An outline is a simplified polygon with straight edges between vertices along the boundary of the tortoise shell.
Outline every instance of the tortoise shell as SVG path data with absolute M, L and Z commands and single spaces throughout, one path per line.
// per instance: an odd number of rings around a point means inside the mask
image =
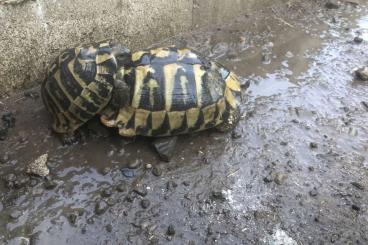
M 58 133 L 64 133 L 73 132 L 83 124 L 92 118 L 103 109 L 104 109 L 110 100 L 114 84 L 114 79 L 118 66 L 117 56 L 123 52 L 129 52 L 124 49 L 118 43 L 111 40 L 108 40 L 64 50 L 47 69 L 46 77 L 42 85 L 41 90 L 43 101 L 47 109 L 53 115 L 53 130 Z
M 138 135 L 155 137 L 181 134 L 199 131 L 214 127 L 228 121 L 233 118 L 235 114 L 239 114 L 238 104 L 241 90 L 240 83 L 237 76 L 218 63 L 209 60 L 189 49 L 181 49 L 170 47 L 139 51 L 132 54 L 131 63 L 119 69 L 116 78 L 126 83 L 130 90 L 130 103 L 120 108 L 117 113 L 107 107 L 102 113 L 101 122 L 109 127 L 117 127 L 122 136 L 130 137 Z

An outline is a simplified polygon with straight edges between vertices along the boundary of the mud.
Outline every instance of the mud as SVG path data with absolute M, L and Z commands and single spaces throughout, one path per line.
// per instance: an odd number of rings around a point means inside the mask
M 321 3 L 289 1 L 287 5 L 264 12 L 253 19 L 243 16 L 230 25 L 205 29 L 171 38 L 155 45 L 177 44 L 189 46 L 235 70 L 244 84 L 251 82 L 242 105 L 243 117 L 234 133 L 224 134 L 213 131 L 179 137 L 176 152 L 169 163 L 160 161 L 149 139 L 139 138 L 133 143 L 122 140 L 116 133 L 101 126 L 98 121 L 89 122 L 83 129 L 83 143 L 67 147 L 62 146 L 49 129 L 50 120 L 38 96 L 19 95 L 0 102 L 1 114 L 11 112 L 16 116 L 15 127 L 8 129 L 6 139 L 0 142 L 0 175 L 3 181 L 0 187 L 0 243 L 13 244 L 108 244 L 368 244 L 367 190 L 368 186 L 368 153 L 367 102 L 368 84 L 355 79 L 353 71 L 367 64 L 368 20 L 368 8 L 364 5 L 341 4 L 338 9 L 326 9 Z M 47 152 L 50 176 L 41 178 L 25 174 L 27 165 Z M 353 41 L 358 36 L 364 39 L 360 44 Z M 26 93 L 33 94 L 40 88 L 34 88 Z

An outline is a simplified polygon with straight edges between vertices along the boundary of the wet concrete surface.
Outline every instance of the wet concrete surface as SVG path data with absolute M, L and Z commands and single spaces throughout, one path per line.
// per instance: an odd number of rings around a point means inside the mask
M 361 4 L 358 8 L 345 3 L 337 10 L 316 9 L 300 18 L 296 15 L 286 19 L 277 14 L 277 9 L 263 15 L 263 24 L 256 26 L 243 25 L 247 16 L 237 19 L 233 24 L 174 37 L 156 45 L 187 45 L 219 61 L 235 71 L 244 84 L 250 80 L 250 88 L 245 94 L 242 106 L 243 117 L 234 133 L 224 134 L 213 131 L 179 137 L 176 153 L 170 163 L 161 162 L 152 147 L 149 139 L 139 138 L 133 143 L 126 142 L 114 132 L 103 127 L 96 120 L 83 127 L 83 143 L 67 147 L 62 145 L 49 129 L 50 121 L 39 97 L 21 94 L 0 102 L 1 113 L 12 112 L 16 119 L 15 126 L 9 129 L 5 140 L 0 141 L 0 175 L 3 180 L 0 186 L 0 244 L 229 244 L 368 244 L 368 238 L 368 178 L 368 130 L 366 122 L 368 110 L 368 84 L 356 80 L 353 74 L 355 69 L 368 64 L 368 8 Z M 49 156 L 48 165 L 51 174 L 45 178 L 26 175 L 27 165 L 46 152 Z M 363 37 L 363 42 L 359 44 L 353 41 L 356 36 Z

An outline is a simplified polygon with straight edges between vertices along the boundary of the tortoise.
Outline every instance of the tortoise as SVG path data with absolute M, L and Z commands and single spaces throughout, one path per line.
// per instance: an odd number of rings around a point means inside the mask
M 100 116 L 101 123 L 109 127 L 118 128 L 120 135 L 131 138 L 136 136 L 161 137 L 174 136 L 215 128 L 222 132 L 230 131 L 235 127 L 240 118 L 240 110 L 241 88 L 239 80 L 236 75 L 217 62 L 208 59 L 193 50 L 186 48 L 168 47 L 143 50 L 132 53 L 114 42 L 110 41 L 87 45 L 64 51 L 48 69 L 47 77 L 42 87 L 42 96 L 47 108 L 54 118 L 53 130 L 68 139 L 72 137 L 77 129 L 84 123 L 96 115 Z M 168 146 L 163 144 L 164 148 Z

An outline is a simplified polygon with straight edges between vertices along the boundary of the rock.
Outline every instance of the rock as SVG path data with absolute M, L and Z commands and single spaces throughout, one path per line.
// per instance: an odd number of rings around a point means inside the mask
M 368 81 L 368 67 L 364 67 L 359 69 L 355 72 L 356 77 L 360 80 L 363 81 Z
M 242 137 L 242 135 L 239 129 L 237 127 L 232 131 L 231 135 L 232 139 L 238 139 Z
M 103 174 L 101 175 L 106 175 L 110 173 L 111 169 L 112 168 L 106 167 L 103 169 L 102 169 L 101 173 Z
M 107 232 L 112 232 L 112 228 L 113 229 L 111 224 L 107 224 L 109 225 L 105 225 L 107 226 L 105 227 Z
M 40 237 L 42 233 L 42 231 L 39 231 L 30 235 L 30 245 L 37 245 L 41 244 L 41 239 Z
M 116 188 L 118 192 L 125 192 L 127 189 L 127 183 L 124 181 L 123 181 L 119 183 Z
M 121 171 L 124 176 L 128 178 L 133 178 L 135 175 L 133 170 L 128 168 L 124 168 L 122 169 L 121 170 Z
M 14 114 L 11 112 L 7 112 L 9 113 L 5 113 L 2 117 L 3 124 L 5 128 L 13 128 L 15 126 L 15 122 L 16 120 Z
M 364 190 L 365 189 L 363 185 L 364 184 L 362 184 L 358 182 L 351 182 L 352 185 L 356 188 L 360 190 Z
M 358 205 L 354 204 L 350 207 L 353 209 L 353 210 L 359 212 L 361 209 Z
M 354 42 L 358 44 L 360 44 L 365 40 L 361 37 L 358 36 L 354 38 Z
M 101 196 L 106 198 L 111 196 L 113 193 L 111 189 L 112 188 L 106 188 L 108 189 L 104 189 L 101 193 Z
M 9 156 L 7 154 L 3 154 L 5 155 L 0 156 L 0 164 L 4 164 L 8 162 L 9 160 Z
M 10 218 L 14 220 L 16 220 L 24 214 L 20 211 L 18 210 L 11 212 L 9 215 Z
M 325 7 L 328 9 L 339 9 L 340 6 L 339 5 L 337 1 L 333 1 L 332 0 L 328 1 L 325 5 Z
M 309 145 L 309 146 L 311 149 L 315 149 L 319 147 L 318 146 L 317 143 L 313 142 L 312 141 Z
M 146 164 L 145 168 L 148 169 L 152 169 L 152 164 Z
M 286 175 L 288 174 L 282 173 L 276 173 L 274 177 L 274 182 L 279 185 L 282 185 L 284 183 L 288 176 Z
M 309 192 L 310 196 L 314 197 L 318 195 L 318 192 L 316 188 L 313 189 Z
M 105 201 L 101 200 L 97 202 L 95 206 L 95 212 L 97 215 L 101 215 L 101 214 L 105 213 L 108 208 L 108 204 Z
M 143 197 L 145 197 L 148 193 L 145 187 L 143 186 L 136 186 L 133 190 L 133 192 Z
M 364 101 L 361 101 L 361 103 L 368 112 L 368 103 Z
M 169 225 L 167 231 L 167 235 L 172 236 L 174 236 L 176 232 L 174 225 L 170 224 L 172 225 Z
M 215 200 L 226 201 L 226 196 L 224 192 L 225 191 L 220 190 L 220 191 L 215 190 L 217 191 L 212 191 L 211 194 L 211 199 Z
M 156 166 L 154 166 L 152 170 L 152 174 L 157 177 L 161 176 L 162 175 L 162 171 L 160 167 Z
M 262 63 L 267 65 L 268 64 L 272 63 L 271 62 L 271 58 L 269 53 L 263 53 L 262 56 Z
M 314 167 L 313 166 L 309 166 L 308 169 L 311 173 L 312 172 L 314 171 Z
M 271 175 L 269 175 L 265 177 L 264 176 L 263 181 L 266 183 L 270 183 L 274 180 L 273 179 Z
M 50 172 L 47 166 L 48 154 L 46 153 L 37 158 L 36 160 L 27 166 L 27 170 L 26 171 L 27 173 L 36 175 L 42 177 L 48 176 Z
M 46 190 L 50 190 L 54 189 L 57 185 L 58 184 L 54 181 L 49 179 L 50 180 L 48 180 L 44 183 L 44 187 Z
M 68 214 L 67 216 L 68 220 L 70 223 L 70 224 L 75 225 L 77 221 L 78 216 L 78 212 L 74 211 L 74 212 Z
M 142 163 L 142 161 L 138 159 L 136 159 L 136 160 L 129 163 L 128 166 L 129 169 L 137 169 L 141 167 Z
M 141 202 L 141 206 L 143 209 L 147 209 L 150 205 L 150 201 L 147 199 L 143 199 Z
M 176 182 L 172 181 L 168 181 L 166 184 L 166 187 L 167 191 L 172 191 L 178 186 Z
M 106 201 L 106 202 L 108 205 L 109 206 L 113 206 L 117 203 L 116 202 L 113 198 L 108 198 Z
M 7 136 L 8 130 L 6 127 L 1 127 L 0 125 L 0 139 L 1 141 L 5 140 Z
M 168 162 L 170 161 L 174 153 L 176 145 L 178 138 L 177 136 L 173 136 L 175 137 L 170 137 L 160 138 L 153 141 L 153 145 L 159 155 L 161 160 Z
M 183 181 L 183 183 L 182 181 L 183 185 L 187 187 L 190 186 L 190 182 L 188 181 Z

